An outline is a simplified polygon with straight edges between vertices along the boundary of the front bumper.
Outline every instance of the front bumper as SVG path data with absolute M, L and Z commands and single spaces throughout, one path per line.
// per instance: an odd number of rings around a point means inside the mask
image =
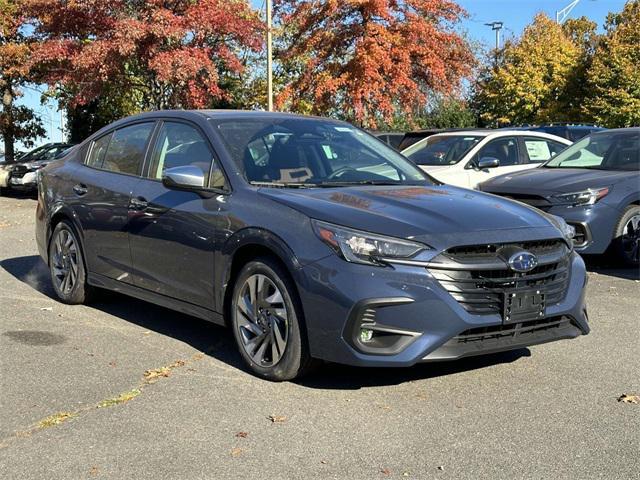
M 620 212 L 613 208 L 603 203 L 599 202 L 591 206 L 576 207 L 560 206 L 555 206 L 545 210 L 549 213 L 561 217 L 568 223 L 576 228 L 577 233 L 584 237 L 580 239 L 580 243 L 575 245 L 575 250 L 582 254 L 601 254 L 605 252 L 611 243 L 614 233 L 615 226 L 620 217 Z
M 8 181 L 8 186 L 15 189 L 26 190 L 37 190 L 37 171 L 28 171 L 22 176 L 16 176 L 10 175 Z
M 466 311 L 426 268 L 417 266 L 371 267 L 347 263 L 334 255 L 300 269 L 297 279 L 306 321 L 307 333 L 312 356 L 332 362 L 363 366 L 410 366 L 423 361 L 447 360 L 519 348 L 566 338 L 573 338 L 589 332 L 584 295 L 587 278 L 584 263 L 578 254 L 572 253 L 569 261 L 570 277 L 564 298 L 557 304 L 547 305 L 545 317 L 535 321 L 539 325 L 556 323 L 548 328 L 533 328 L 533 322 L 505 325 L 501 315 L 476 315 Z M 375 324 L 383 327 L 391 335 L 401 335 L 404 340 L 400 348 L 388 348 L 382 343 L 380 350 L 365 351 L 353 343 L 353 315 L 372 315 L 372 311 L 362 307 L 377 303 L 375 310 Z

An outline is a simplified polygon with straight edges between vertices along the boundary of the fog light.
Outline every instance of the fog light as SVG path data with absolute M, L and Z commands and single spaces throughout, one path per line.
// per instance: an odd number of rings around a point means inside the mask
M 361 328 L 360 333 L 360 341 L 364 343 L 368 343 L 372 340 L 373 336 L 373 330 L 366 328 Z

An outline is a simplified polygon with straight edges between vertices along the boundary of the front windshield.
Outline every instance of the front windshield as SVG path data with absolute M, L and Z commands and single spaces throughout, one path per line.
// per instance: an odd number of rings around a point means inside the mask
M 550 168 L 576 168 L 631 171 L 640 170 L 640 131 L 610 131 L 609 132 L 593 134 L 579 141 L 560 153 L 543 166 Z
M 423 172 L 390 147 L 366 133 L 348 124 L 319 119 L 297 118 L 258 117 L 215 121 L 214 126 L 222 138 L 229 153 L 250 183 L 269 186 L 306 187 L 341 186 L 359 184 L 407 185 L 421 185 L 434 183 Z
M 444 136 L 433 136 L 428 138 L 424 141 L 414 145 L 403 151 L 403 154 L 418 165 L 438 166 L 439 165 L 453 165 L 457 163 L 477 144 L 482 140 L 483 136 L 465 135 L 448 135 Z

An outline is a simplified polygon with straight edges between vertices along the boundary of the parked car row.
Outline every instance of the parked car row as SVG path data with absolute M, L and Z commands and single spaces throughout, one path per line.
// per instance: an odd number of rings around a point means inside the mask
M 54 290 L 63 303 L 87 303 L 97 288 L 111 289 L 231 327 L 245 365 L 259 377 L 285 381 L 303 374 L 317 359 L 361 366 L 408 366 L 420 362 L 449 360 L 580 336 L 590 332 L 584 299 L 586 279 L 585 264 L 574 248 L 574 230 L 560 217 L 516 201 L 439 182 L 395 150 L 349 124 L 333 120 L 262 112 L 200 111 L 164 111 L 127 118 L 101 129 L 73 150 L 64 160 L 40 169 L 35 238 L 42 257 L 49 267 Z M 502 145 L 516 149 L 518 161 L 553 151 L 555 139 L 514 133 Z M 471 141 L 469 151 L 478 151 L 495 139 L 490 133 Z
M 62 157 L 67 154 L 74 145 L 66 143 L 48 143 L 29 152 L 23 155 L 19 156 L 15 162 L 11 164 L 4 163 L 0 165 L 0 189 L 17 190 L 29 192 L 33 192 L 37 189 L 36 172 L 47 165 L 51 162 Z

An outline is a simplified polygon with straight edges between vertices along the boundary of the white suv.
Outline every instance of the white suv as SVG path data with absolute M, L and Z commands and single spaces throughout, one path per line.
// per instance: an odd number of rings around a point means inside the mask
M 436 134 L 424 139 L 402 151 L 402 153 L 432 176 L 445 183 L 468 188 L 475 188 L 481 183 L 491 178 L 504 174 L 535 167 L 548 160 L 572 143 L 568 140 L 554 135 L 539 132 L 512 130 L 467 130 Z

